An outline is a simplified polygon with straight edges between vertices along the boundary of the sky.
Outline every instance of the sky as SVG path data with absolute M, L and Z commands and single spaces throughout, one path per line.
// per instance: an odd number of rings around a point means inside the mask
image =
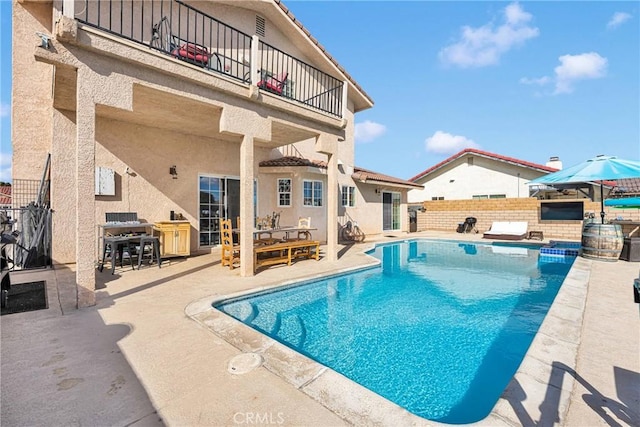
M 558 156 L 566 168 L 601 154 L 640 161 L 640 2 L 579 2 L 395 1 L 315 1 L 289 0 L 284 3 L 311 33 L 360 85 L 374 101 L 374 107 L 356 114 L 356 166 L 406 179 L 410 178 L 465 148 L 474 148 L 544 165 L 551 156 Z
M 556 155 L 566 168 L 602 153 L 632 160 L 640 160 L 640 3 L 636 1 L 520 1 L 406 1 L 286 0 L 285 4 L 311 33 L 346 70 L 374 101 L 374 107 L 355 114 L 356 166 L 401 178 L 409 179 L 463 149 L 470 147 L 542 165 Z M 0 181 L 10 181 L 11 23 L 11 1 L 0 0 L 0 139 Z

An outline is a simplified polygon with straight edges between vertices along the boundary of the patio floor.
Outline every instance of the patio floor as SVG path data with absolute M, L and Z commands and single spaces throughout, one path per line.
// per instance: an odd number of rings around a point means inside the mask
M 361 266 L 373 261 L 362 252 L 372 246 L 370 242 L 343 248 L 338 262 L 305 260 L 290 266 L 274 266 L 250 278 L 240 278 L 239 271 L 221 267 L 219 253 L 173 259 L 160 269 L 152 265 L 136 271 L 118 268 L 113 276 L 108 269 L 98 274 L 97 306 L 75 310 L 75 272 L 61 265 L 54 270 L 12 274 L 13 283 L 47 280 L 49 309 L 1 316 L 1 407 L 3 425 L 22 426 L 40 425 L 143 426 L 151 425 L 204 426 L 262 425 L 267 424 L 316 426 L 371 425 L 379 421 L 362 413 L 358 421 L 340 416 L 263 367 L 238 376 L 228 371 L 229 362 L 242 352 L 210 331 L 206 324 L 195 321 L 184 312 L 193 301 L 213 300 L 217 296 L 271 286 L 294 279 Z M 483 424 L 592 426 L 605 425 L 640 426 L 640 362 L 639 305 L 633 303 L 632 285 L 640 270 L 640 263 L 591 261 L 580 258 L 583 268 L 577 276 L 589 285 L 576 322 L 556 323 L 555 335 L 560 340 L 574 328 L 578 337 L 575 355 L 557 354 L 558 363 L 538 368 L 543 374 L 518 379 L 530 395 L 517 395 L 521 390 L 511 389 L 508 394 L 519 398 L 500 400 L 507 408 Z M 481 235 L 427 232 L 396 236 L 400 238 L 418 237 L 481 240 Z M 435 423 L 404 418 L 385 418 L 386 425 L 430 425 Z M 545 340 L 551 336 L 540 336 L 541 355 L 545 350 Z M 563 362 L 572 358 L 575 370 Z M 387 236 L 379 241 L 394 240 Z

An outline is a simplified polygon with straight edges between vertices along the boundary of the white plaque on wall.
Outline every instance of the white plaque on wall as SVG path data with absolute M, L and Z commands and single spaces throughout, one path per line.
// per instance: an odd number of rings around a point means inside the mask
M 102 167 L 96 167 L 95 172 L 95 195 L 108 196 L 115 196 L 115 173 L 113 169 Z

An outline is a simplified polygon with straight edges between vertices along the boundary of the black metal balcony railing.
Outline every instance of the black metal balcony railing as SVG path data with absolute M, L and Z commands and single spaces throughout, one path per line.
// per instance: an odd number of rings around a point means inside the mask
M 266 43 L 259 41 L 259 67 L 262 72 L 258 86 L 324 112 L 338 116 L 342 114 L 342 98 L 343 82 L 292 56 Z
M 342 117 L 342 100 L 343 82 L 296 58 L 260 40 L 257 46 L 252 46 L 252 37 L 179 0 L 146 0 L 142 1 L 120 0 L 76 0 L 76 19 L 83 23 L 124 38 L 201 67 L 210 72 L 222 74 L 248 85 L 253 82 L 263 89 L 309 107 L 338 117 Z M 260 74 L 255 79 L 251 79 L 251 48 L 258 49 L 258 69 Z

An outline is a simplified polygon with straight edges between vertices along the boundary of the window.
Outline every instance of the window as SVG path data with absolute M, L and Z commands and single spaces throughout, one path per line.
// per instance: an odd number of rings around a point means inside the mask
M 278 199 L 278 207 L 287 207 L 291 206 L 291 179 L 287 178 L 280 178 L 277 183 Z
M 308 206 L 321 207 L 322 205 L 323 194 L 322 183 L 321 181 L 309 181 L 305 180 L 303 183 L 303 205 Z
M 488 195 L 484 194 L 486 195 L 474 195 L 473 194 L 472 199 L 476 200 L 485 199 L 499 199 L 506 198 L 506 195 L 504 194 L 496 194 Z
M 444 196 L 434 196 L 430 199 L 433 200 L 444 200 Z
M 355 205 L 355 187 L 351 186 L 342 186 L 342 206 L 347 207 L 354 207 Z

